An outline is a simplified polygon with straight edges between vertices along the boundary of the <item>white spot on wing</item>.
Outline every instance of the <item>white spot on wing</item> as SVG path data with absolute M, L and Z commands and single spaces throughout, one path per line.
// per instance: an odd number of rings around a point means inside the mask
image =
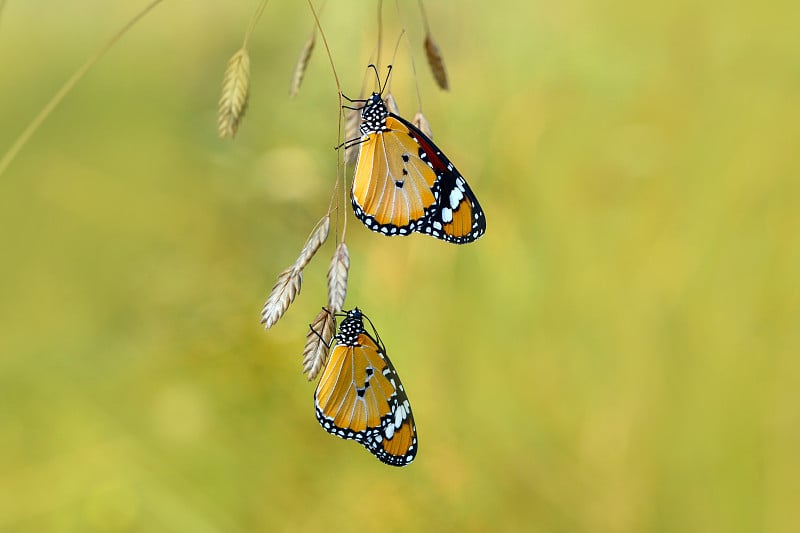
M 449 199 L 451 208 L 455 210 L 458 206 L 464 196 L 462 192 L 459 189 L 455 188 L 450 193 Z
M 446 207 L 442 209 L 442 220 L 444 223 L 448 223 L 452 222 L 453 219 L 452 214 L 452 209 Z

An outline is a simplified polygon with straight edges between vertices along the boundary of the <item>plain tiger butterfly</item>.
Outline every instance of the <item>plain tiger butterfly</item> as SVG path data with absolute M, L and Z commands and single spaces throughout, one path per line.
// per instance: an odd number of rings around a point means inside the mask
M 362 445 L 384 463 L 395 466 L 405 466 L 414 460 L 417 450 L 417 435 L 410 404 L 402 384 L 372 323 L 357 307 L 347 312 L 334 338 L 336 342 L 320 378 L 314 395 L 316 416 L 321 426 L 330 433 L 345 439 L 352 439 Z M 370 334 L 364 327 L 364 318 L 368 321 L 375 335 Z
M 484 234 L 486 226 L 485 215 L 476 197 L 461 174 L 430 138 L 407 120 L 389 111 L 381 96 L 383 90 L 380 86 L 378 91 L 365 100 L 348 100 L 352 102 L 362 102 L 361 113 L 360 138 L 347 141 L 345 147 L 359 146 L 351 193 L 352 203 L 356 217 L 370 229 L 385 235 L 407 235 L 414 231 L 428 234 L 445 241 L 460 244 L 472 242 Z M 376 66 L 370 65 L 377 72 Z

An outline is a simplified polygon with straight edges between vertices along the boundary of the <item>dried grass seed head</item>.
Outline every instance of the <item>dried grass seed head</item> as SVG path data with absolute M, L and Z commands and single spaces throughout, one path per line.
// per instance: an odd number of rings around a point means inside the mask
M 293 267 L 298 270 L 302 270 L 310 261 L 318 250 L 326 240 L 328 236 L 330 227 L 330 215 L 325 215 L 318 223 L 315 229 L 309 237 L 294 264 Z
M 384 98 L 384 103 L 387 107 L 388 111 L 396 115 L 400 114 L 398 105 L 397 105 L 396 101 L 391 92 L 386 91 L 388 92 Z
M 415 115 L 412 120 L 412 124 L 418 128 L 423 133 L 428 137 L 432 139 L 433 137 L 432 131 L 430 125 L 425 117 L 421 111 L 418 111 Z
M 264 324 L 265 329 L 272 327 L 284 314 L 289 306 L 300 292 L 302 281 L 302 272 L 292 267 L 290 267 L 282 272 L 279 276 L 268 297 L 261 314 L 262 318 L 261 323 Z
M 358 109 L 345 109 L 345 116 L 344 137 L 345 141 L 349 141 L 359 139 L 361 135 L 360 131 L 361 121 L 361 111 Z M 345 146 L 344 158 L 345 164 L 352 165 L 356 163 L 360 145 L 355 144 L 351 146 Z
M 304 347 L 302 365 L 303 363 L 303 372 L 306 373 L 309 381 L 313 381 L 324 366 L 329 354 L 331 341 L 335 331 L 335 321 L 332 313 L 326 309 L 324 307 L 310 325 L 309 331 L 306 336 L 306 342 Z
M 343 307 L 346 295 L 350 262 L 348 249 L 345 243 L 341 242 L 337 247 L 332 259 L 328 272 L 328 308 L 331 312 L 336 313 L 341 312 Z
M 427 33 L 424 44 L 427 59 L 435 79 L 441 89 L 448 90 L 449 88 L 448 80 L 444 64 L 443 58 L 438 46 L 430 33 Z
M 250 61 L 249 54 L 246 48 L 240 48 L 231 58 L 228 63 L 223 80 L 222 91 L 219 103 L 218 118 L 218 131 L 220 138 L 234 137 L 246 110 L 249 96 L 250 68 Z
M 294 97 L 299 91 L 312 53 L 315 45 L 316 35 L 316 29 L 314 29 L 309 37 L 305 42 L 294 68 L 290 85 L 289 97 Z

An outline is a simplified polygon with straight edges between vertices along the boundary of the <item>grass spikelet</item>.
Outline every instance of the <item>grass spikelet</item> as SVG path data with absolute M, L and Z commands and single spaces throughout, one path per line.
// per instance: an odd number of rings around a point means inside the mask
M 261 323 L 264 324 L 265 329 L 269 329 L 281 318 L 297 295 L 300 292 L 302 280 L 302 272 L 292 267 L 290 267 L 282 272 L 279 276 L 268 297 L 261 314 L 262 318 Z
M 433 39 L 430 33 L 427 33 L 424 44 L 427 59 L 435 79 L 440 88 L 447 91 L 449 88 L 447 76 L 442 56 L 438 46 Z
M 349 254 L 348 249 L 345 243 L 341 242 L 337 247 L 331 261 L 327 276 L 328 278 L 328 309 L 333 313 L 341 312 L 344 304 L 347 290 L 348 273 L 350 265 Z
M 239 124 L 246 110 L 249 95 L 250 65 L 249 53 L 246 48 L 242 47 L 230 58 L 224 77 L 221 96 L 219 101 L 218 122 L 218 131 L 220 138 L 234 137 L 238 129 Z
M 330 215 L 325 215 L 318 223 L 315 229 L 309 237 L 294 264 L 293 268 L 299 271 L 303 269 L 310 261 L 321 246 L 326 240 L 328 236 L 330 227 Z
M 432 130 L 427 120 L 424 116 L 420 110 L 415 115 L 412 120 L 412 124 L 418 128 L 423 133 L 429 138 L 433 138 Z
M 323 308 L 310 325 L 309 331 L 307 334 L 303 354 L 303 372 L 306 373 L 309 381 L 313 381 L 323 367 L 328 357 L 330 344 L 335 330 L 335 323 L 332 313 Z
M 262 310 L 262 322 L 267 330 L 280 319 L 300 291 L 302 282 L 302 270 L 310 261 L 328 237 L 330 226 L 330 215 L 325 215 L 318 223 L 307 240 L 294 264 L 280 274 Z
M 316 35 L 316 28 L 315 28 L 305 43 L 302 49 L 299 57 L 295 65 L 291 80 L 289 93 L 291 98 L 292 97 L 296 96 L 299 91 L 301 85 L 313 50 L 315 45 Z
M 396 101 L 391 93 L 392 92 L 387 92 L 385 99 L 384 97 L 384 102 L 389 112 L 398 115 L 400 114 L 398 105 L 397 105 Z
M 356 110 L 346 109 L 346 119 L 344 129 L 344 139 L 348 141 L 360 138 L 361 112 L 362 111 L 355 109 Z M 350 165 L 355 164 L 360 146 L 356 144 L 352 146 L 344 148 L 344 163 Z

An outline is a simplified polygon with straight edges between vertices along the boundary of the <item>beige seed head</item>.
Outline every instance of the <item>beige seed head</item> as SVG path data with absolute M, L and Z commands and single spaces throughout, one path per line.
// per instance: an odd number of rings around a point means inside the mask
M 398 105 L 397 105 L 396 101 L 391 93 L 392 92 L 387 92 L 387 93 L 384 99 L 384 103 L 387 107 L 388 111 L 396 115 L 400 114 Z
M 238 129 L 239 124 L 246 110 L 249 94 L 250 68 L 250 61 L 248 52 L 246 48 L 241 48 L 230 58 L 223 80 L 222 92 L 219 103 L 218 120 L 218 131 L 220 138 L 234 137 Z
M 324 366 L 329 353 L 329 348 L 335 329 L 335 322 L 332 313 L 323 308 L 313 321 L 307 334 L 303 354 L 303 372 L 307 374 L 308 380 L 311 381 L 315 379 L 319 372 Z
M 430 126 L 427 120 L 424 116 L 420 110 L 415 115 L 412 120 L 412 124 L 418 128 L 423 133 L 428 137 L 432 139 L 433 137 L 432 131 Z
M 330 311 L 334 313 L 341 312 L 343 307 L 347 291 L 348 273 L 350 265 L 349 254 L 348 249 L 345 243 L 341 242 L 337 247 L 332 259 L 328 272 L 328 307 Z
M 445 90 L 449 89 L 448 81 L 443 59 L 443 58 L 438 46 L 433 39 L 430 33 L 427 33 L 424 44 L 427 59 L 435 79 L 440 88 Z
M 315 229 L 309 237 L 294 264 L 293 268 L 297 270 L 302 270 L 310 261 L 321 246 L 326 240 L 329 233 L 330 223 L 330 215 L 325 215 L 318 223 Z
M 357 110 L 346 109 L 346 119 L 344 129 L 344 137 L 345 141 L 357 140 L 361 135 L 360 131 L 361 119 L 361 111 L 356 109 Z M 344 158 L 345 164 L 351 165 L 356 163 L 359 150 L 359 145 L 355 145 L 350 147 L 345 147 Z
M 289 97 L 294 97 L 298 93 L 304 77 L 308 64 L 310 58 L 315 45 L 316 35 L 316 30 L 314 30 L 304 44 L 299 57 L 294 68 L 290 85 Z
M 310 261 L 327 238 L 330 226 L 330 215 L 325 215 L 318 223 L 307 240 L 299 255 L 292 266 L 283 271 L 279 276 L 262 310 L 262 322 L 267 330 L 280 319 L 300 291 L 302 280 L 302 270 Z
M 302 272 L 293 268 L 288 268 L 280 274 L 268 297 L 261 314 L 262 318 L 261 323 L 264 324 L 265 329 L 272 327 L 284 314 L 292 302 L 300 291 L 302 282 Z

